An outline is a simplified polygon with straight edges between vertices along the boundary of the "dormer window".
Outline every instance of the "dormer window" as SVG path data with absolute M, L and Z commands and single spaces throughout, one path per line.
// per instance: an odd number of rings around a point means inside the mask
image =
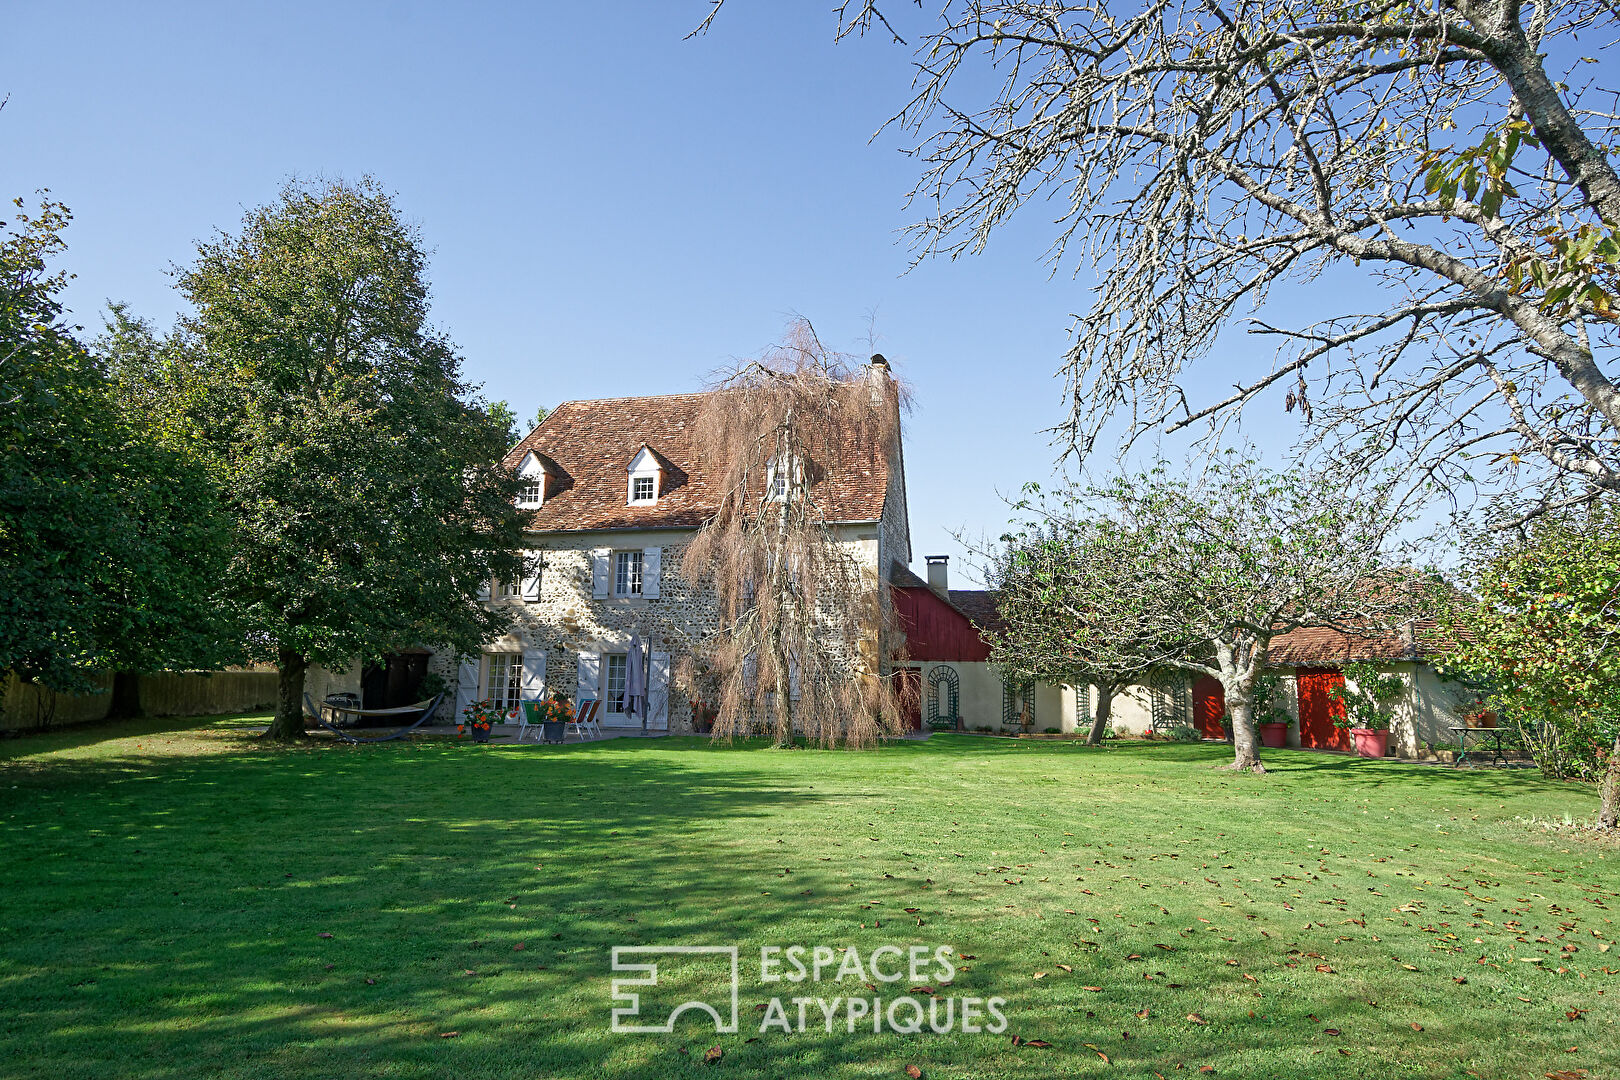
M 795 486 L 803 484 L 803 468 L 799 460 L 795 459 L 791 461 L 791 468 L 782 468 L 775 459 L 767 464 L 766 497 L 768 502 L 788 502 L 790 480 Z
M 537 508 L 543 505 L 546 492 L 546 474 L 544 465 L 538 456 L 532 452 L 525 455 L 518 469 L 518 474 L 522 482 L 519 488 L 515 504 L 520 508 L 528 509 Z
M 630 505 L 652 505 L 656 503 L 662 487 L 663 464 L 648 446 L 643 446 L 629 464 L 628 495 L 627 500 Z

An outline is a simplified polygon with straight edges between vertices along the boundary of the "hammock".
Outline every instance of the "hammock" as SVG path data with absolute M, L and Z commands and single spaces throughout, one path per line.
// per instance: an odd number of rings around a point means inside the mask
M 442 691 L 438 696 L 431 700 L 394 708 L 366 710 L 328 703 L 320 707 L 315 706 L 308 694 L 303 695 L 307 714 L 323 727 L 350 743 L 379 743 L 402 737 L 428 720 L 435 713 L 444 695 Z M 387 735 L 375 737 L 357 737 L 328 722 L 324 715 L 326 711 L 355 718 L 367 717 L 408 716 L 416 713 L 416 719 L 408 725 Z

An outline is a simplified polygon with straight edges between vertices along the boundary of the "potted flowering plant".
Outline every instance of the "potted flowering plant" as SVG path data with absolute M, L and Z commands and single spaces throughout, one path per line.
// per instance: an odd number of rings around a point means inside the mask
M 554 694 L 548 699 L 524 702 L 528 722 L 532 724 L 541 724 L 542 741 L 548 743 L 562 743 L 565 735 L 565 725 L 574 718 L 574 710 L 572 704 L 559 695 Z
M 1354 739 L 1357 754 L 1362 757 L 1379 758 L 1386 756 L 1390 722 L 1389 710 L 1405 691 L 1406 682 L 1402 675 L 1383 673 L 1370 663 L 1356 663 L 1345 666 L 1346 683 L 1333 687 L 1329 694 L 1343 705 L 1344 715 L 1334 719 L 1334 726 L 1348 730 Z
M 1287 731 L 1294 718 L 1277 701 L 1282 681 L 1279 675 L 1267 673 L 1257 677 L 1253 691 L 1253 713 L 1263 747 L 1282 748 L 1287 746 Z
M 463 723 L 458 730 L 459 734 L 471 728 L 473 741 L 481 743 L 488 742 L 492 726 L 501 720 L 506 711 L 496 706 L 491 698 L 471 702 L 463 708 Z

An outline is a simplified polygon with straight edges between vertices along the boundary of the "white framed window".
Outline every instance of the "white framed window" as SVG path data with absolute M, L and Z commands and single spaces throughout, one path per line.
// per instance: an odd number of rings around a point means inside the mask
M 523 660 L 521 653 L 492 653 L 485 656 L 485 681 L 483 697 L 492 701 L 497 708 L 508 710 L 518 707 L 522 692 Z
M 610 714 L 623 714 L 624 710 L 627 679 L 627 654 L 619 653 L 603 654 L 604 668 L 604 686 L 603 709 Z
M 789 461 L 789 467 L 784 468 L 775 460 L 767 464 L 767 497 L 768 501 L 783 502 L 788 500 L 790 478 L 794 484 L 801 484 L 803 480 L 803 470 L 797 459 Z
M 656 502 L 656 476 L 652 475 L 631 476 L 631 485 L 630 502 L 642 504 Z
M 498 587 L 497 595 L 503 598 L 514 598 L 521 596 L 521 581 L 516 579 L 512 580 L 498 580 L 496 583 Z
M 521 508 L 536 508 L 544 504 L 546 479 L 544 466 L 536 454 L 529 452 L 519 464 L 518 472 L 521 482 L 516 499 L 516 505 Z
M 639 550 L 614 552 L 614 595 L 621 597 L 641 596 L 643 592 L 644 551 Z

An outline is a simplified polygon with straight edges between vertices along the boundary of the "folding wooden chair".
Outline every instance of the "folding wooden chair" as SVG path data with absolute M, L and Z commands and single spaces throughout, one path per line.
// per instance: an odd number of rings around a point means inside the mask
M 571 731 L 583 739 L 603 737 L 595 718 L 601 704 L 600 699 L 582 699 L 576 708 L 575 717 L 564 731 Z

